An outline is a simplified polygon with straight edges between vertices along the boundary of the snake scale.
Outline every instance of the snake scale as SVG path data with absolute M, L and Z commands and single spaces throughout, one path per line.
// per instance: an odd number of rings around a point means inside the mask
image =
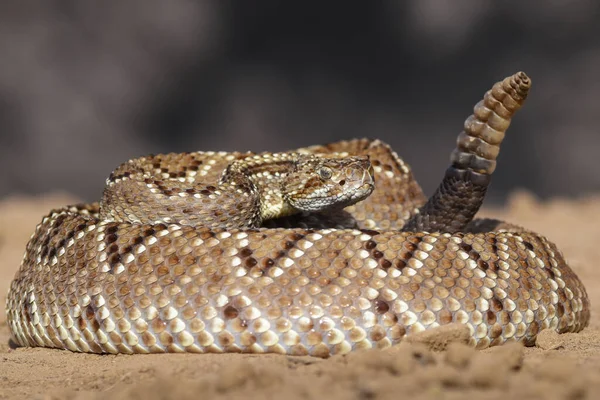
M 51 211 L 37 227 L 27 245 L 23 261 L 9 289 L 6 311 L 13 342 L 22 346 L 41 346 L 97 353 L 226 352 L 271 353 L 325 357 L 360 349 L 390 347 L 410 335 L 452 322 L 469 327 L 471 345 L 482 348 L 516 340 L 531 346 L 541 329 L 578 332 L 590 322 L 590 304 L 584 287 L 555 245 L 542 236 L 511 224 L 491 219 L 473 219 L 482 202 L 496 164 L 499 149 L 513 114 L 523 105 L 532 81 L 521 71 L 495 84 L 466 121 L 443 179 L 435 194 L 427 200 L 406 164 L 386 144 L 378 140 L 358 139 L 310 147 L 284 153 L 244 153 L 202 152 L 152 155 L 125 162 L 109 176 L 101 202 L 75 205 Z

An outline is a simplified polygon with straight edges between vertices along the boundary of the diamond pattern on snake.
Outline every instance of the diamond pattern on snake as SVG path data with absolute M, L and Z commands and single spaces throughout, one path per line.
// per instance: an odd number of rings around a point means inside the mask
M 196 152 L 145 156 L 123 163 L 108 177 L 102 199 L 97 203 L 72 205 L 51 211 L 37 227 L 27 245 L 22 263 L 9 289 L 7 305 L 8 322 L 13 341 L 22 346 L 40 346 L 95 353 L 232 352 L 327 356 L 368 348 L 385 348 L 401 342 L 404 337 L 451 323 L 468 326 L 471 346 L 483 348 L 517 340 L 531 346 L 542 329 L 576 333 L 589 324 L 590 306 L 586 290 L 554 244 L 541 235 L 506 222 L 474 218 L 484 198 L 506 131 L 515 112 L 523 105 L 532 81 L 521 71 L 493 85 L 466 121 L 442 181 L 432 197 L 426 198 L 409 168 L 389 146 L 379 140 L 359 139 L 309 147 L 281 153 Z

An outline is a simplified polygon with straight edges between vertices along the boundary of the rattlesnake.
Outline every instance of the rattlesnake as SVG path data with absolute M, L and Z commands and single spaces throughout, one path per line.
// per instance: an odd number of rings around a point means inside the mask
M 453 322 L 468 326 L 472 345 L 481 348 L 515 340 L 531 345 L 542 329 L 577 332 L 589 324 L 590 308 L 586 290 L 556 247 L 541 235 L 496 220 L 473 220 L 486 192 L 504 134 L 515 111 L 522 105 L 531 83 L 522 71 L 495 84 L 467 120 L 442 184 L 427 202 L 409 167 L 387 145 L 378 140 L 358 139 L 274 154 L 207 152 L 167 154 L 138 158 L 122 165 L 110 175 L 101 203 L 73 205 L 52 211 L 35 229 L 8 294 L 7 311 L 12 338 L 17 345 L 52 347 L 94 353 L 222 352 L 279 353 L 325 357 L 358 349 L 389 347 L 409 335 Z M 305 199 L 292 204 L 303 192 L 312 193 Z M 277 182 L 287 181 L 285 194 Z

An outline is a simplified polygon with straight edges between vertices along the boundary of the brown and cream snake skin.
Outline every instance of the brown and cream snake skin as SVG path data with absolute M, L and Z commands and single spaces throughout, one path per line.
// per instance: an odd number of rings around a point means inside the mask
M 42 346 L 97 353 L 222 352 L 277 353 L 325 357 L 366 348 L 385 348 L 399 342 L 406 336 L 452 322 L 464 324 L 471 330 L 471 345 L 481 348 L 515 340 L 530 345 L 543 328 L 564 332 L 578 332 L 588 324 L 591 310 L 585 289 L 554 244 L 538 234 L 496 220 L 473 220 L 485 194 L 505 132 L 515 111 L 522 105 L 531 84 L 529 79 L 522 71 L 494 85 L 467 120 L 443 180 L 435 194 L 427 201 L 407 165 L 379 140 L 353 140 L 277 154 L 221 153 L 203 152 L 150 156 L 132 160 L 119 167 L 109 178 L 101 203 L 69 206 L 51 212 L 41 221 L 28 243 L 22 263 L 8 292 L 7 313 L 13 341 L 22 346 Z

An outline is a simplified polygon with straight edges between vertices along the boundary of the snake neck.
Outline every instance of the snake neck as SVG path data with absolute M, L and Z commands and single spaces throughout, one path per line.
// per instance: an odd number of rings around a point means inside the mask
M 282 198 L 279 193 L 279 196 L 268 199 L 261 198 L 260 207 L 260 211 L 262 220 L 265 220 L 283 217 L 299 213 L 299 211 L 293 207 Z
M 295 159 L 293 155 L 282 153 L 275 153 L 272 158 L 258 157 L 250 157 L 239 162 L 232 163 L 224 172 L 221 178 L 221 183 L 233 183 L 239 188 L 245 191 L 251 192 L 258 199 L 257 206 L 260 222 L 267 220 L 296 214 L 300 211 L 293 207 L 285 200 L 282 189 L 282 184 L 285 178 L 294 168 Z

